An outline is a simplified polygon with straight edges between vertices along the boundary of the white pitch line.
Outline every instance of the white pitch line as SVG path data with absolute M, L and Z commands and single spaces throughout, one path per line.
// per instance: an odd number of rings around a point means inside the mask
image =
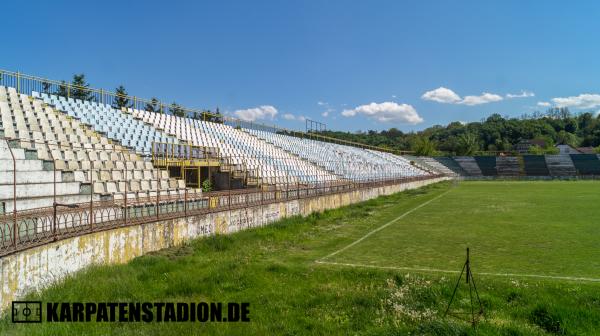
M 385 224 L 369 232 L 357 240 L 346 246 L 338 250 L 333 252 L 328 255 L 317 260 L 317 262 L 322 261 L 335 255 L 359 243 L 367 238 L 371 235 L 385 228 L 408 215 L 413 212 L 442 197 L 451 191 L 451 189 L 439 195 L 434 198 L 419 205 L 412 209 L 407 211 L 401 215 L 391 220 Z
M 332 262 L 317 260 L 316 263 L 321 264 L 326 264 L 339 266 L 358 267 L 382 269 L 397 270 L 421 272 L 446 273 L 457 274 L 461 272 L 454 270 L 446 270 L 427 268 L 400 267 L 388 266 L 382 266 L 361 264 Z M 553 276 L 545 275 L 527 274 L 505 273 L 476 272 L 475 275 L 499 276 L 504 277 L 522 277 L 535 278 L 559 280 L 579 281 L 588 282 L 600 282 L 599 278 L 574 277 L 566 276 Z

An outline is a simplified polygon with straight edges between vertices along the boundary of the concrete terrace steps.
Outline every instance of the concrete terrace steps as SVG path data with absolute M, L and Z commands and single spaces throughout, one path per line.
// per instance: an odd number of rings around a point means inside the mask
M 52 206 L 55 193 L 58 200 L 69 202 L 83 202 L 90 197 L 91 185 L 75 181 L 67 182 L 63 180 L 63 172 L 59 171 L 54 172 L 52 169 L 52 163 L 37 159 L 16 159 L 16 176 L 14 173 L 13 159 L 5 159 L 8 147 L 4 146 L 0 146 L 0 185 L 0 213 L 11 212 L 14 210 L 14 200 L 15 194 L 17 199 L 17 210 L 26 210 Z M 18 148 L 12 148 L 13 151 L 20 152 Z M 13 185 L 16 179 L 16 186 Z
M 473 157 L 469 156 L 458 156 L 453 158 L 456 163 L 470 176 L 483 176 L 483 174 L 476 161 Z
M 52 195 L 40 197 L 17 198 L 17 209 L 18 211 L 52 207 L 55 198 Z M 63 204 L 78 204 L 90 202 L 90 194 L 62 195 L 56 194 L 56 202 Z M 0 200 L 0 214 L 7 213 L 11 213 L 13 210 L 13 200 L 11 197 L 10 199 Z M 101 197 L 95 194 L 92 197 L 93 201 L 100 201 Z
M 435 170 L 439 172 L 448 176 L 458 176 L 458 174 L 457 173 L 435 159 L 431 157 L 421 157 L 421 160 L 429 166 L 433 168 Z
M 574 176 L 578 174 L 573 163 L 569 155 L 545 155 L 546 162 L 550 175 L 555 176 Z
M 496 163 L 497 171 L 499 176 L 517 176 L 522 175 L 521 171 L 521 167 L 519 161 L 517 157 L 501 156 L 496 158 Z

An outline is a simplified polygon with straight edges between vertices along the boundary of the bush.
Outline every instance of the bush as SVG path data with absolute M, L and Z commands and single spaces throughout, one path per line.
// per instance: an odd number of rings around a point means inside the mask
M 545 306 L 537 306 L 532 312 L 530 318 L 531 322 L 537 325 L 546 331 L 550 333 L 557 334 L 565 334 L 564 328 L 561 327 L 562 322 L 560 316 L 550 313 Z
M 202 191 L 205 192 L 209 192 L 213 190 L 211 181 L 207 179 L 202 182 Z

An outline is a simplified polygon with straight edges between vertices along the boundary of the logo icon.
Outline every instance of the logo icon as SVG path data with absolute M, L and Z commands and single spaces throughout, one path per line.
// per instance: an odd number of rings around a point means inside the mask
M 12 301 L 12 323 L 42 323 L 42 301 Z

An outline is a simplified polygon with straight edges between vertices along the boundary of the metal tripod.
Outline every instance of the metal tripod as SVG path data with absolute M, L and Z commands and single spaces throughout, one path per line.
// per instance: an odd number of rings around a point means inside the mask
M 481 316 L 485 317 L 483 306 L 479 296 L 471 270 L 470 259 L 470 251 L 467 246 L 466 253 L 466 260 L 464 264 L 461 272 L 456 284 L 451 298 L 449 302 L 446 310 L 443 317 L 450 315 L 460 319 L 465 319 L 465 315 L 471 315 L 470 320 L 466 319 L 467 322 L 471 322 L 472 326 L 475 326 Z M 460 282 L 462 278 L 466 272 L 466 282 L 469 286 L 470 308 L 470 313 L 468 312 L 458 313 L 460 312 L 450 312 L 450 308 L 456 295 Z M 473 300 L 473 292 L 475 292 L 475 295 L 479 309 L 476 313 L 475 308 Z

